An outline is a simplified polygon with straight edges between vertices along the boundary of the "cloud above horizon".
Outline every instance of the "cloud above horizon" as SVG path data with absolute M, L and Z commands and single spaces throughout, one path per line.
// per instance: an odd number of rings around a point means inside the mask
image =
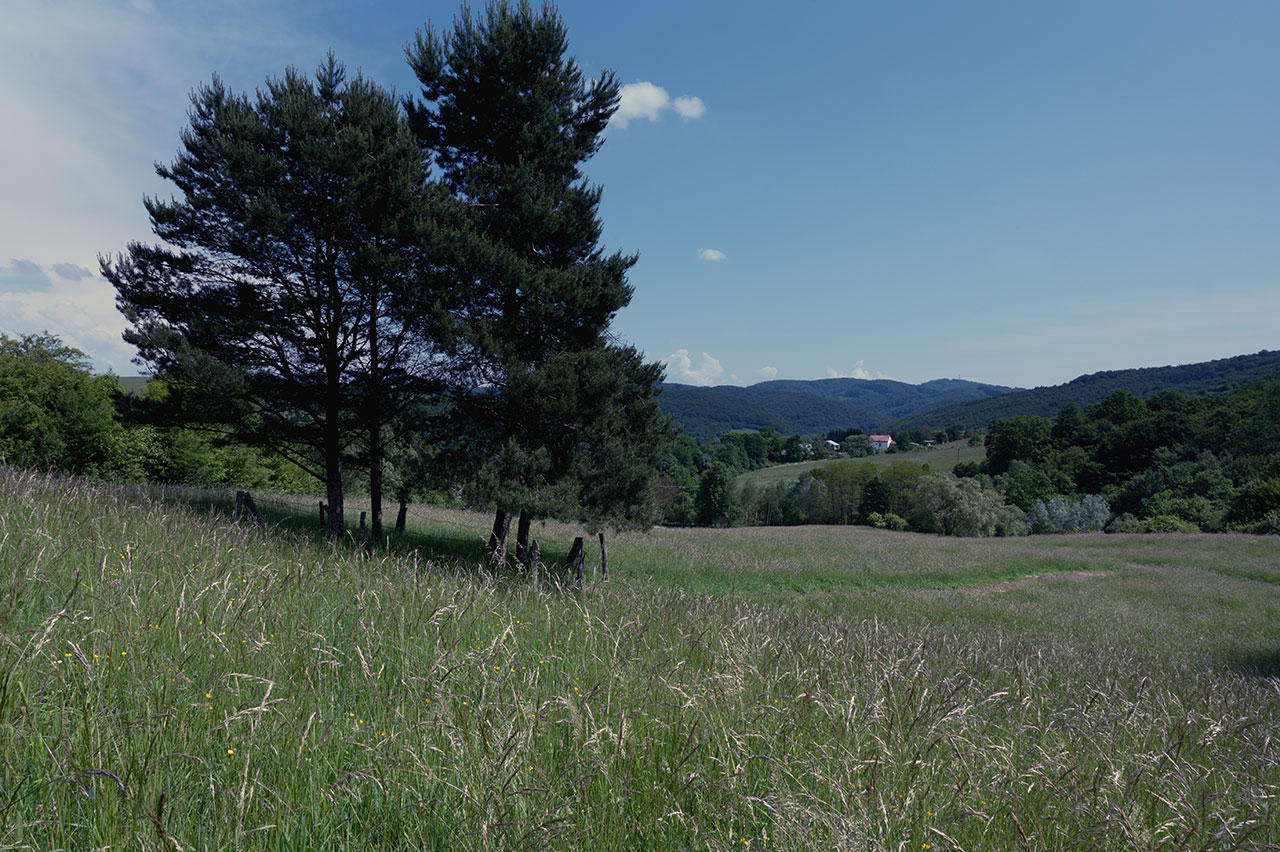
M 756 370 L 756 374 L 766 379 L 771 379 L 777 376 L 778 370 L 777 366 L 765 366 Z
M 847 372 L 842 372 L 828 366 L 826 373 L 826 378 L 849 378 L 869 380 L 876 379 L 890 379 L 891 377 L 877 370 L 874 374 L 865 368 L 863 359 L 855 362 L 853 369 Z
M 698 96 L 680 95 L 673 100 L 665 88 L 648 81 L 638 81 L 621 86 L 619 106 L 609 122 L 625 129 L 633 119 L 646 119 L 651 122 L 659 122 L 666 111 L 673 110 L 687 121 L 702 118 L 706 112 L 706 105 Z
M 727 255 L 719 250 L 708 248 L 700 248 L 697 253 L 700 260 L 711 262 L 721 262 L 727 260 Z
M 704 351 L 695 367 L 688 349 L 681 348 L 661 361 L 666 367 L 667 381 L 678 383 L 705 386 L 711 385 L 724 374 L 725 370 L 720 361 Z

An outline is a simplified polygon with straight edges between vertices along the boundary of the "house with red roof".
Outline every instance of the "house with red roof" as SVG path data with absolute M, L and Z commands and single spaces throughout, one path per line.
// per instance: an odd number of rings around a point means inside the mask
M 873 434 L 868 436 L 873 448 L 878 451 L 883 451 L 897 443 L 888 435 L 877 435 Z

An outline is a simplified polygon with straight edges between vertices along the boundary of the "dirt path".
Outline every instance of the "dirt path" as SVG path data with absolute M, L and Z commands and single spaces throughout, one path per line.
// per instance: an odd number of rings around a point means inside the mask
M 1111 576 L 1113 572 L 1107 571 L 1070 571 L 1039 575 L 980 586 L 968 587 L 961 590 L 966 594 L 977 596 L 984 596 L 1017 588 L 1060 579 L 1075 581 Z

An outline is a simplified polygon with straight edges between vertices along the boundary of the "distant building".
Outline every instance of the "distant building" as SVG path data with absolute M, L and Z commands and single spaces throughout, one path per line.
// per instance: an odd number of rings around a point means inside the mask
M 829 439 L 824 441 L 824 443 L 828 450 L 835 452 L 840 452 L 842 446 L 837 442 Z
M 878 451 L 883 451 L 897 443 L 888 435 L 876 435 L 872 434 L 869 438 L 873 448 Z

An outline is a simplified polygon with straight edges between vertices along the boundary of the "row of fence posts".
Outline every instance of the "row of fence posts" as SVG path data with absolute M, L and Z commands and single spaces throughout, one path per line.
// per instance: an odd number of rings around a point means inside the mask
M 521 572 L 532 572 L 536 584 L 539 563 L 538 556 L 538 539 L 531 539 L 525 551 L 530 519 L 527 514 L 522 512 L 517 538 L 516 565 Z M 507 563 L 507 552 L 512 516 L 510 512 L 502 512 L 496 516 L 490 540 L 490 568 L 495 571 Z M 553 578 L 559 583 L 564 583 L 572 572 L 574 585 L 580 590 L 583 586 L 583 574 L 585 555 L 584 538 L 580 536 L 575 538 L 569 553 L 559 572 Z M 601 574 L 603 579 L 608 580 L 607 550 L 603 531 L 598 534 L 601 548 Z
M 561 569 L 553 579 L 562 584 L 572 570 L 575 584 L 580 591 L 583 587 L 583 573 L 585 557 L 584 537 L 579 536 L 574 539 L 571 549 Z M 511 518 L 511 513 L 504 513 L 499 523 L 495 525 L 490 547 L 491 553 L 490 567 L 494 570 L 505 565 Z M 531 539 L 526 550 L 523 541 L 518 541 L 516 557 L 517 566 L 521 572 L 530 572 L 536 585 L 538 579 L 539 553 L 539 543 L 537 539 Z M 249 492 L 237 491 L 236 496 L 236 518 L 240 517 L 243 510 L 247 510 L 259 524 L 263 523 Z M 598 535 L 601 552 L 601 574 L 603 579 L 608 580 L 608 559 L 605 535 L 602 530 Z M 369 540 L 366 519 L 367 512 L 361 511 L 357 540 L 363 545 L 369 545 Z M 321 529 L 327 528 L 327 505 L 321 500 L 318 504 L 319 518 Z

